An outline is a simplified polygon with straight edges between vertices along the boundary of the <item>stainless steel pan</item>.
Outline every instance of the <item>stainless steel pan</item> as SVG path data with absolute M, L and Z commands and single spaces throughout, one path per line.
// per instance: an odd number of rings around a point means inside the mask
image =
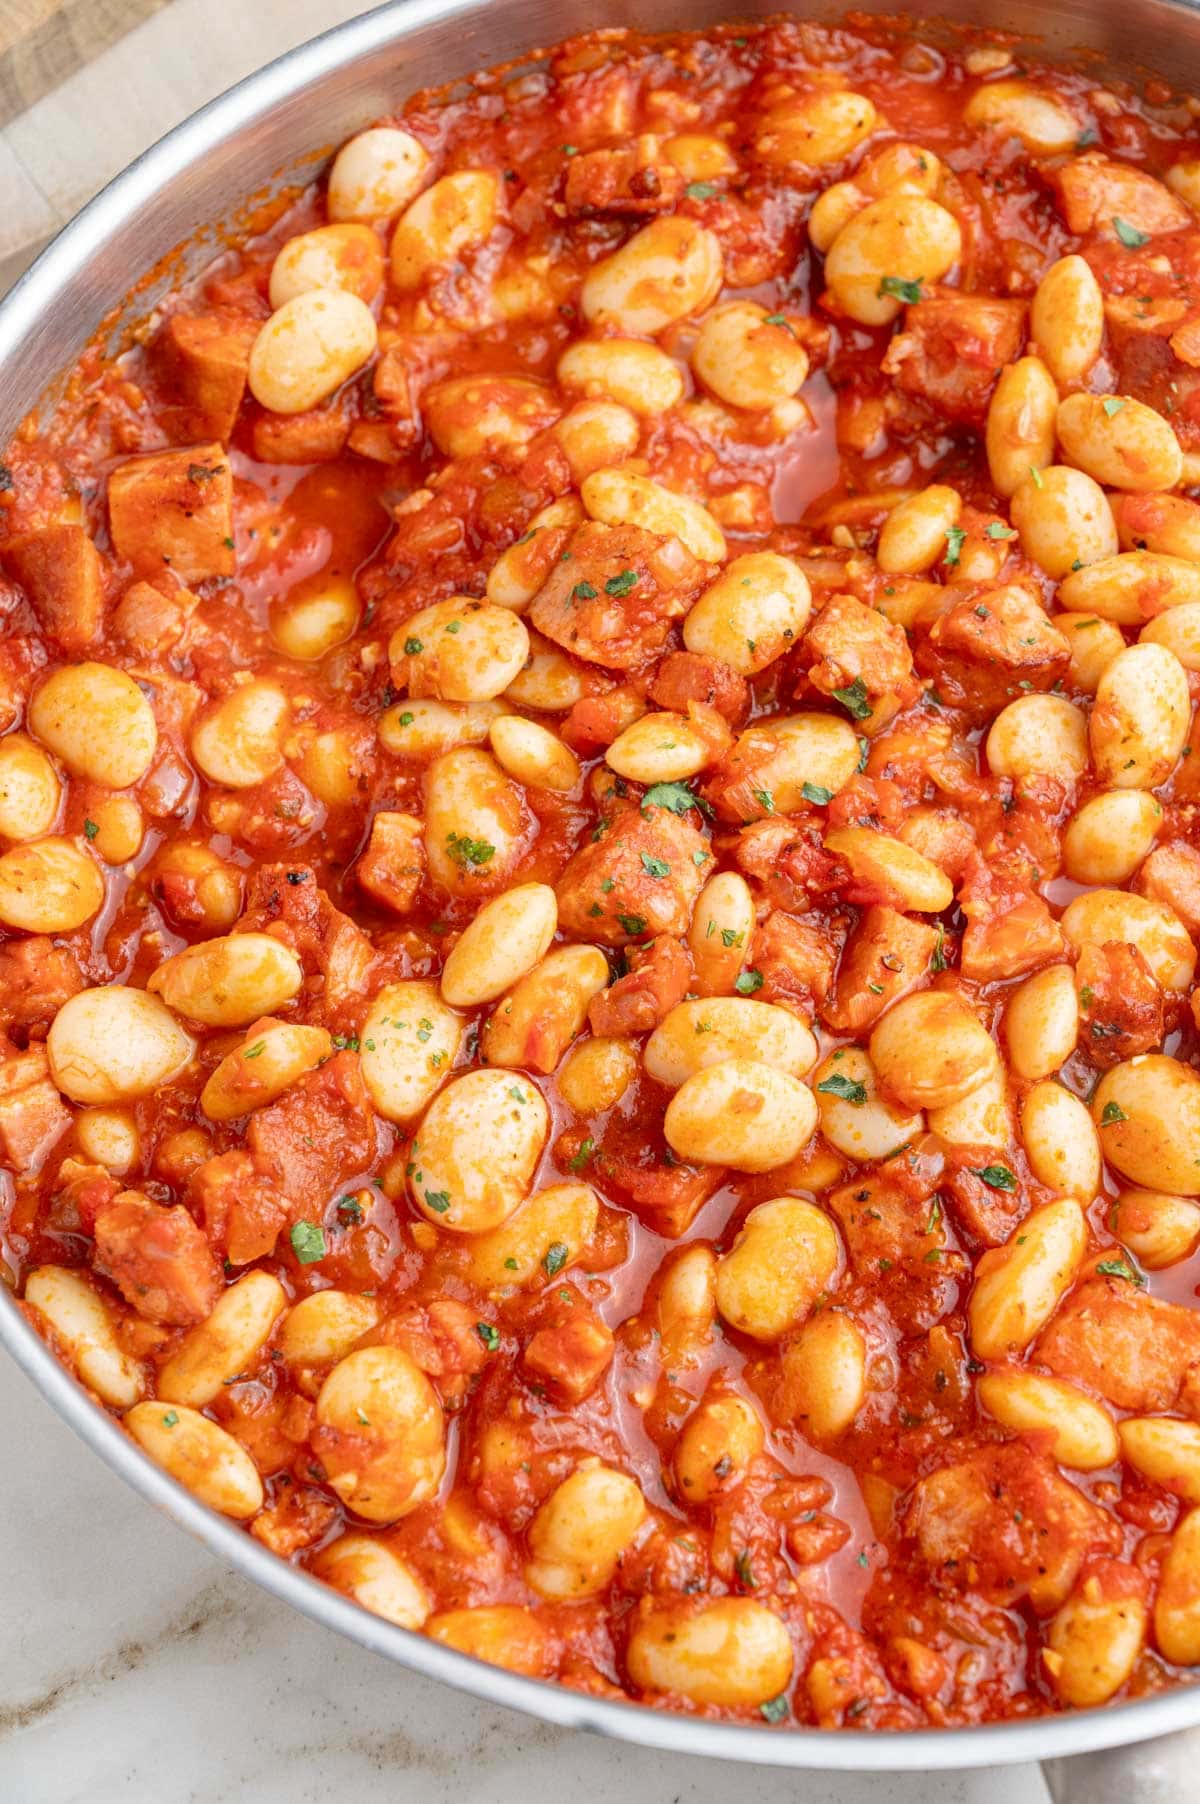
M 334 145 L 419 87 L 442 82 L 600 24 L 672 29 L 782 10 L 765 0 L 468 0 L 396 0 L 322 36 L 273 63 L 194 115 L 126 170 L 63 231 L 0 306 L 0 444 L 35 404 L 53 405 L 53 376 L 69 367 L 102 320 L 113 314 L 113 330 L 150 310 L 157 292 L 153 284 L 129 298 L 135 280 L 180 246 L 163 284 L 202 266 L 247 195 L 281 182 L 310 179 L 322 160 L 310 147 Z M 95 1405 L 26 1323 L 0 1285 L 0 1342 L 78 1434 L 129 1484 L 247 1577 L 312 1618 L 409 1668 L 546 1720 L 668 1750 L 784 1766 L 884 1771 L 963 1767 L 1042 1760 L 1057 1803 L 1179 1804 L 1196 1793 L 1200 1736 L 1171 1733 L 1200 1727 L 1200 1683 L 1116 1708 L 995 1726 L 902 1734 L 770 1730 L 702 1721 L 588 1696 L 493 1668 L 376 1618 L 273 1554 L 182 1490 Z M 1090 49 L 1111 73 L 1159 72 L 1176 87 L 1200 93 L 1200 6 L 1193 0 L 1058 0 L 1048 9 L 1025 0 L 940 0 L 942 18 L 1026 33 L 1044 55 Z M 792 11 L 834 17 L 849 0 L 795 0 Z M 1097 1761 L 1063 1757 L 1121 1748 Z M 1150 1751 L 1133 1745 L 1168 1735 Z

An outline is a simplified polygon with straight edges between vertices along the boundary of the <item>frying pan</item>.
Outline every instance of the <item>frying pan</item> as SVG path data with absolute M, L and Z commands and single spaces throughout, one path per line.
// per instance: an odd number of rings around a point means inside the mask
M 464 0 L 393 0 L 288 53 L 196 113 L 128 167 L 67 226 L 0 305 L 0 444 L 33 406 L 53 407 L 55 373 L 67 371 L 101 324 L 112 337 L 150 311 L 158 297 L 209 261 L 249 196 L 314 178 L 332 147 L 412 93 L 601 25 L 671 31 L 778 12 L 767 0 Z M 1200 1683 L 1098 1710 L 985 1726 L 899 1733 L 773 1729 L 707 1721 L 594 1697 L 494 1668 L 378 1618 L 282 1559 L 197 1501 L 148 1458 L 57 1361 L 0 1283 L 0 1343 L 68 1423 L 130 1486 L 248 1578 L 313 1619 L 405 1667 L 544 1720 L 666 1750 L 781 1766 L 887 1772 L 1040 1761 L 1057 1804 L 1177 1804 L 1196 1795 L 1200 1770 Z M 1028 39 L 1031 53 L 1050 58 L 1087 55 L 1097 74 L 1161 75 L 1177 90 L 1200 93 L 1200 5 L 1193 0 L 1059 0 L 1046 7 L 1024 0 L 942 0 L 938 20 L 921 22 L 929 37 L 956 25 L 999 27 Z M 814 18 L 837 17 L 847 0 L 799 0 L 790 10 Z M 134 291 L 138 276 L 163 269 Z M 859 11 L 888 12 L 868 0 Z

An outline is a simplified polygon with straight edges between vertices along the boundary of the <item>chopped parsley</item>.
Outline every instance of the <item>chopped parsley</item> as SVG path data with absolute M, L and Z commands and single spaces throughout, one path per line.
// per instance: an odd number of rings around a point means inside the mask
M 345 1195 L 337 1203 L 337 1215 L 345 1221 L 356 1223 L 361 1221 L 363 1212 L 361 1204 L 355 1196 Z
M 1143 232 L 1120 217 L 1112 216 L 1112 224 L 1117 236 L 1121 243 L 1128 248 L 1138 248 L 1149 242 L 1149 234 Z
M 854 720 L 861 720 L 868 718 L 873 711 L 865 683 L 861 677 L 856 677 L 850 685 L 832 690 L 833 697 L 840 702 Z
M 85 836 L 88 841 L 92 841 L 98 836 L 100 829 L 98 824 L 89 818 L 85 818 L 83 825 L 83 831 Z
M 790 1707 L 785 1694 L 781 1694 L 759 1705 L 760 1715 L 768 1722 L 774 1724 L 783 1720 L 790 1714 Z
M 703 181 L 696 181 L 687 184 L 684 190 L 685 195 L 690 199 L 703 201 L 711 198 L 716 192 L 715 186 L 711 183 Z
M 738 993 L 744 996 L 752 995 L 763 987 L 764 981 L 762 973 L 756 969 L 749 969 L 740 973 L 735 980 L 735 988 Z
M 404 654 L 407 656 L 414 656 L 420 654 L 423 650 L 423 643 L 420 639 L 413 637 L 408 637 L 404 643 Z
M 670 865 L 666 861 L 643 852 L 640 856 L 642 865 L 649 876 L 660 880 L 666 878 L 670 872 Z
M 452 832 L 447 836 L 447 852 L 453 862 L 464 870 L 472 866 L 479 867 L 488 863 L 494 855 L 496 848 L 488 842 Z
M 1097 1273 L 1118 1278 L 1144 1288 L 1146 1284 L 1145 1276 L 1130 1264 L 1131 1263 L 1124 1256 L 1099 1262 L 1095 1268 Z
M 749 1552 L 743 1549 L 737 1556 L 735 1560 L 735 1570 L 739 1583 L 747 1590 L 757 1589 L 757 1581 L 751 1565 Z
M 986 536 L 993 540 L 1010 540 L 1016 537 L 1016 530 L 998 521 L 990 522 L 986 529 Z
M 594 586 L 585 580 L 575 584 L 571 591 L 571 600 L 580 599 L 589 600 L 597 597 L 598 592 Z
M 324 1231 L 320 1225 L 306 1220 L 301 1220 L 293 1225 L 290 1231 L 290 1242 L 294 1253 L 299 1263 L 305 1265 L 316 1263 L 325 1256 L 327 1249 Z
M 618 598 L 623 598 L 629 594 L 638 581 L 638 574 L 633 570 L 627 569 L 622 571 L 617 575 L 606 580 L 604 586 L 606 594 Z
M 174 1410 L 170 1410 L 162 1416 L 162 1423 L 165 1428 L 173 1428 L 178 1424 L 179 1420 L 178 1413 Z
M 841 1073 L 833 1073 L 826 1079 L 818 1083 L 816 1087 L 819 1092 L 833 1095 L 856 1106 L 860 1106 L 866 1103 L 868 1094 L 866 1088 L 862 1083 L 847 1077 Z
M 1110 1125 L 1129 1119 L 1126 1113 L 1115 1101 L 1109 1101 L 1104 1106 L 1101 1116 L 1101 1125 Z
M 832 799 L 833 793 L 829 788 L 806 781 L 801 785 L 801 794 L 807 800 L 817 805 L 827 805 Z
M 441 1214 L 447 1212 L 450 1206 L 450 1194 L 445 1191 L 433 1192 L 425 1189 L 424 1198 L 426 1205 L 436 1213 Z
M 877 292 L 877 298 L 890 297 L 895 298 L 908 305 L 916 304 L 922 299 L 920 279 L 913 280 L 886 274 L 881 280 Z
M 547 1249 L 543 1257 L 542 1264 L 548 1276 L 553 1277 L 566 1266 L 569 1256 L 569 1247 L 565 1242 L 555 1241 Z
M 688 786 L 680 781 L 655 783 L 646 792 L 642 799 L 641 807 L 644 814 L 650 807 L 662 807 L 675 814 L 681 814 L 698 805 L 697 799 Z
M 264 1052 L 266 1045 L 265 1039 L 260 1039 L 251 1046 L 244 1049 L 242 1055 L 244 1059 L 248 1060 L 257 1058 Z
M 494 1325 L 483 1321 L 478 1321 L 475 1325 L 475 1331 L 487 1351 L 494 1352 L 499 1348 L 501 1339 L 499 1331 Z
M 592 1157 L 595 1149 L 595 1143 L 593 1137 L 589 1136 L 584 1139 L 578 1151 L 569 1161 L 569 1169 L 576 1172 L 580 1171 L 588 1164 Z
M 771 791 L 764 789 L 757 789 L 752 792 L 755 799 L 768 815 L 775 812 L 775 800 Z
M 946 530 L 947 549 L 945 555 L 946 565 L 955 566 L 959 564 L 962 547 L 968 537 L 966 530 L 956 526 L 952 526 Z
M 929 971 L 936 973 L 944 971 L 947 967 L 947 963 L 944 953 L 944 946 L 945 930 L 940 924 L 937 929 L 937 936 L 929 961 Z
M 1122 398 L 1109 396 L 1103 400 L 1103 410 L 1108 417 L 1112 418 L 1122 410 L 1126 404 Z
M 623 931 L 634 938 L 645 933 L 647 924 L 644 918 L 639 915 L 619 913 L 617 918 Z
M 1012 1171 L 1004 1165 L 996 1164 L 984 1167 L 975 1173 L 986 1185 L 995 1190 L 1006 1192 L 1014 1192 L 1017 1187 L 1016 1179 Z

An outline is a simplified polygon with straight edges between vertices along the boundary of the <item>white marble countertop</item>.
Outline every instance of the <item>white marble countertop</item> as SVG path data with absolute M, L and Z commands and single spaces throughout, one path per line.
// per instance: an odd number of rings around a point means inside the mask
M 336 1797 L 377 1804 L 403 1797 L 419 1804 L 523 1804 L 531 1797 L 568 1795 L 574 1804 L 722 1804 L 748 1790 L 756 1804 L 1042 1804 L 1048 1793 L 1033 1766 L 938 1776 L 874 1777 L 793 1773 L 662 1755 L 547 1726 L 480 1703 L 408 1673 L 317 1627 L 225 1569 L 119 1481 L 83 1446 L 0 1352 L 0 1417 L 7 1452 L 0 1481 L 0 1540 L 10 1549 L 0 1592 L 0 1800 L 12 1804 L 319 1804 Z

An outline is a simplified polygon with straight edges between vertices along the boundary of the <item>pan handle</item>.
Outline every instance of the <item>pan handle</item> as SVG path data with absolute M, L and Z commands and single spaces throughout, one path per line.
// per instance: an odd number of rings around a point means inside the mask
M 1041 1769 L 1053 1804 L 1181 1804 L 1200 1795 L 1200 1730 L 1189 1730 L 1127 1746 L 1043 1762 Z

